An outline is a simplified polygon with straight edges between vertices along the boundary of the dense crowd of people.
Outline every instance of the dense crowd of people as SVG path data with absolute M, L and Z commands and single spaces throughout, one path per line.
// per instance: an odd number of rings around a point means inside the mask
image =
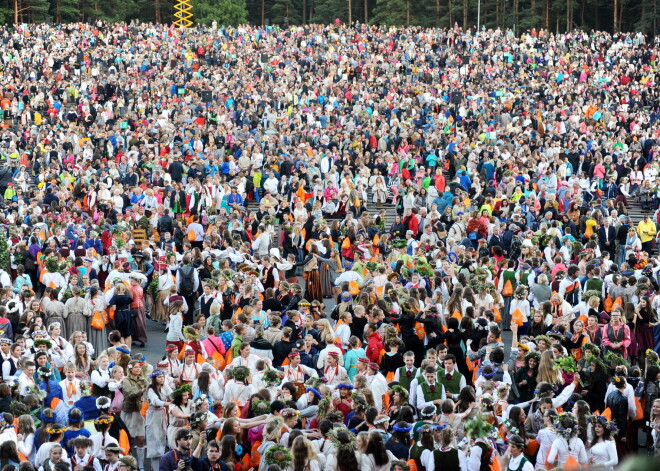
M 532 471 L 536 469 L 613 469 L 630 454 L 660 455 L 659 262 L 654 256 L 660 200 L 657 64 L 658 45 L 641 34 L 513 32 L 381 27 L 337 24 L 285 28 L 199 27 L 183 30 L 152 24 L 25 25 L 2 30 L 0 181 L 2 197 L 0 252 L 2 382 L 0 386 L 0 466 L 3 471 L 384 471 Z M 152 365 L 143 354 L 150 325 L 168 332 L 162 359 Z M 635 224 L 628 211 L 640 205 L 645 216 Z

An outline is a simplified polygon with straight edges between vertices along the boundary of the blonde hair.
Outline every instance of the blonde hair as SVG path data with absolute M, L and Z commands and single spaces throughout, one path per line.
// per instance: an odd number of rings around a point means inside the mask
M 556 364 L 552 351 L 546 349 L 541 355 L 541 359 L 540 359 L 537 377 L 537 383 L 546 382 L 553 385 L 557 383 L 560 378 L 560 374 L 557 370 L 553 369 Z

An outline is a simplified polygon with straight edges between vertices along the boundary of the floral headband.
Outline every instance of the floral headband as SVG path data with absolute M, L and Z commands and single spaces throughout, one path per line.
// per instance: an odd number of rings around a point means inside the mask
M 593 415 L 588 418 L 593 426 L 599 424 L 609 431 L 612 436 L 618 433 L 618 428 L 613 421 L 609 421 L 606 417 L 599 415 Z
M 114 416 L 108 416 L 105 418 L 100 418 L 100 417 L 94 420 L 94 424 L 97 425 L 108 425 L 113 423 L 115 419 L 114 420 Z
M 51 435 L 63 433 L 68 430 L 68 427 L 64 426 L 60 426 L 62 427 L 48 427 L 46 430 L 47 433 Z
M 165 375 L 165 371 L 161 370 L 156 370 L 149 376 L 152 378 L 154 378 L 161 375 Z
M 281 412 L 281 416 L 285 418 L 296 417 L 300 416 L 300 412 L 294 409 L 290 408 L 286 408 Z
M 406 423 L 406 425 L 404 426 L 400 426 L 395 424 L 392 428 L 393 431 L 398 432 L 409 433 L 412 431 L 413 427 L 412 425 Z

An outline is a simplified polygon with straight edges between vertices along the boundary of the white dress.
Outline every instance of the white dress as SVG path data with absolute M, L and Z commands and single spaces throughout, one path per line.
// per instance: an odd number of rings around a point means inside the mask
M 155 458 L 163 456 L 166 453 L 168 416 L 167 418 L 166 400 L 170 395 L 172 391 L 167 385 L 163 385 L 160 396 L 151 388 L 148 389 L 147 396 L 148 408 L 146 414 L 146 439 L 147 447 L 146 458 Z
M 600 442 L 591 447 L 589 451 L 589 456 L 590 460 L 593 459 L 593 464 L 608 469 L 613 469 L 618 463 L 618 456 L 615 444 L 613 440 L 609 440 Z
M 539 431 L 536 438 L 539 444 L 539 449 L 537 454 L 536 465 L 537 468 L 544 468 L 549 453 L 553 443 L 556 438 L 556 433 L 554 429 L 545 427 Z
M 568 441 L 562 437 L 557 437 L 553 442 L 548 458 L 548 462 L 551 464 L 557 463 L 562 464 L 570 457 L 574 458 L 581 465 L 587 464 L 588 458 L 584 444 L 581 439 L 577 437 L 573 437 Z

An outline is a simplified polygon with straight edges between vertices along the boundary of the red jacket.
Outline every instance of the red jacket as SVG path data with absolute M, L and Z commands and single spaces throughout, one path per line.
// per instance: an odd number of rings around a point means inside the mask
M 375 333 L 370 336 L 368 340 L 368 344 L 366 350 L 366 355 L 370 362 L 379 362 L 380 357 L 380 353 L 384 348 L 384 347 L 381 335 L 379 333 Z

